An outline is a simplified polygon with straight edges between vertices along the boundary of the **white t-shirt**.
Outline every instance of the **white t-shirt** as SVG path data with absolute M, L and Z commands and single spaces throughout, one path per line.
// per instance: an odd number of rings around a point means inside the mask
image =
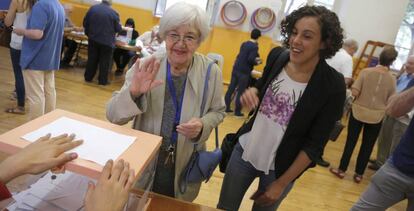
M 352 78 L 353 60 L 351 56 L 342 48 L 331 58 L 326 60 L 326 61 L 328 64 L 329 65 L 335 69 L 340 73 L 342 73 L 345 78 Z
M 13 24 L 13 26 L 16 28 L 20 28 L 25 29 L 27 25 L 28 15 L 29 15 L 27 11 L 19 13 L 17 11 Z M 11 38 L 10 47 L 17 50 L 21 50 L 22 48 L 22 46 L 23 36 L 17 35 L 17 34 L 13 32 L 11 36 Z
M 242 155 L 242 159 L 249 162 L 258 170 L 268 174 L 270 170 L 274 170 L 274 163 L 277 151 L 289 122 L 292 115 L 296 107 L 297 102 L 302 95 L 308 83 L 300 83 L 292 80 L 283 69 L 279 75 L 271 83 L 267 89 L 254 122 L 253 126 L 250 132 L 242 135 L 239 139 L 239 141 L 244 151 Z

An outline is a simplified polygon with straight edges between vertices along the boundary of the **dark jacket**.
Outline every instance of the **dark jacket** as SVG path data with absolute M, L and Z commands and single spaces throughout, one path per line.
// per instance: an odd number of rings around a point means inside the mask
M 115 37 L 116 33 L 119 33 L 122 29 L 120 22 L 118 13 L 114 10 L 111 7 L 108 2 L 102 2 L 102 3 L 95 5 L 90 8 L 85 16 L 83 21 L 83 25 L 85 30 L 85 34 L 87 35 L 89 39 L 103 45 L 114 47 L 115 45 Z
M 233 70 L 246 75 L 250 75 L 251 71 L 253 70 L 253 66 L 257 65 L 256 58 L 257 57 L 259 57 L 258 50 L 258 44 L 254 42 L 250 41 L 246 41 L 241 45 L 240 50 L 233 67 Z
M 302 149 L 313 162 L 308 168 L 315 165 L 314 161 L 320 157 L 322 153 L 335 122 L 341 118 L 346 92 L 344 77 L 334 69 L 327 64 L 324 59 L 320 59 L 312 76 L 302 96 L 299 100 L 296 109 L 292 115 L 276 155 L 275 162 L 275 169 L 276 177 L 281 176 L 291 165 L 299 154 Z M 261 103 L 267 88 L 271 82 L 281 71 L 282 67 L 286 65 L 289 59 L 285 52 L 286 59 L 279 65 L 275 62 L 283 49 L 279 47 L 274 49 L 269 53 L 263 75 L 254 86 L 259 90 L 259 98 Z M 250 120 L 240 128 L 239 135 L 243 134 L 251 130 L 257 113 L 257 110 Z

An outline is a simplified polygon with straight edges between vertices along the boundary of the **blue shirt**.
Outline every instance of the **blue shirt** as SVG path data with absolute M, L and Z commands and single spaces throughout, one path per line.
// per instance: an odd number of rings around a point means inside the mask
M 43 31 L 43 36 L 40 40 L 35 40 L 24 37 L 23 39 L 20 64 L 22 69 L 41 70 L 59 70 L 60 56 L 64 29 L 65 15 L 63 7 L 58 0 L 39 0 L 33 7 L 27 23 L 27 29 L 35 29 Z
M 410 123 L 403 136 L 400 142 L 394 151 L 391 158 L 394 165 L 398 170 L 407 175 L 411 177 L 414 177 L 414 119 L 411 119 Z
M 83 25 L 85 30 L 85 34 L 87 35 L 89 39 L 98 43 L 106 46 L 115 47 L 115 37 L 116 33 L 121 32 L 122 28 L 120 24 L 119 16 L 117 12 L 111 8 L 111 6 L 106 2 L 102 2 L 102 3 L 92 6 L 88 11 L 83 21 Z
M 244 74 L 249 75 L 253 69 L 253 65 L 257 65 L 256 58 L 257 57 L 259 57 L 258 50 L 258 44 L 254 42 L 250 41 L 247 41 L 241 44 L 240 50 L 233 67 L 233 71 L 237 71 Z
M 407 74 L 405 73 L 401 75 L 397 80 L 397 85 L 396 89 L 397 93 L 399 93 L 407 88 L 408 85 L 411 80 L 414 79 L 413 75 L 411 74 Z

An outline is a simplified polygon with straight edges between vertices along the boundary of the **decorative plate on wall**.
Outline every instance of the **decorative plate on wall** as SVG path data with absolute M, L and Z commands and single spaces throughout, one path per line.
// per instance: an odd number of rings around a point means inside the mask
M 253 27 L 258 29 L 264 32 L 270 31 L 274 26 L 276 22 L 276 16 L 272 9 L 271 9 L 267 7 L 260 7 L 254 11 L 251 17 L 251 23 Z
M 246 8 L 242 3 L 238 1 L 233 0 L 227 2 L 222 6 L 220 14 L 221 16 L 222 21 L 228 26 L 232 26 L 232 27 L 241 25 L 245 20 L 247 16 L 247 12 Z

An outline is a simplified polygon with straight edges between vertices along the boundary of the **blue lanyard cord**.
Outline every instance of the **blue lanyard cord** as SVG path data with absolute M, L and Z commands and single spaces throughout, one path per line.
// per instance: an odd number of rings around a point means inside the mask
M 175 111 L 175 116 L 172 134 L 171 140 L 171 144 L 175 147 L 178 138 L 178 134 L 175 128 L 179 125 L 180 121 L 182 107 L 185 90 L 185 88 L 187 77 L 185 79 L 183 85 L 182 91 L 181 98 L 180 102 L 178 102 L 176 94 L 176 90 L 172 79 L 171 70 L 170 64 L 167 61 L 167 77 L 168 89 L 170 93 Z

